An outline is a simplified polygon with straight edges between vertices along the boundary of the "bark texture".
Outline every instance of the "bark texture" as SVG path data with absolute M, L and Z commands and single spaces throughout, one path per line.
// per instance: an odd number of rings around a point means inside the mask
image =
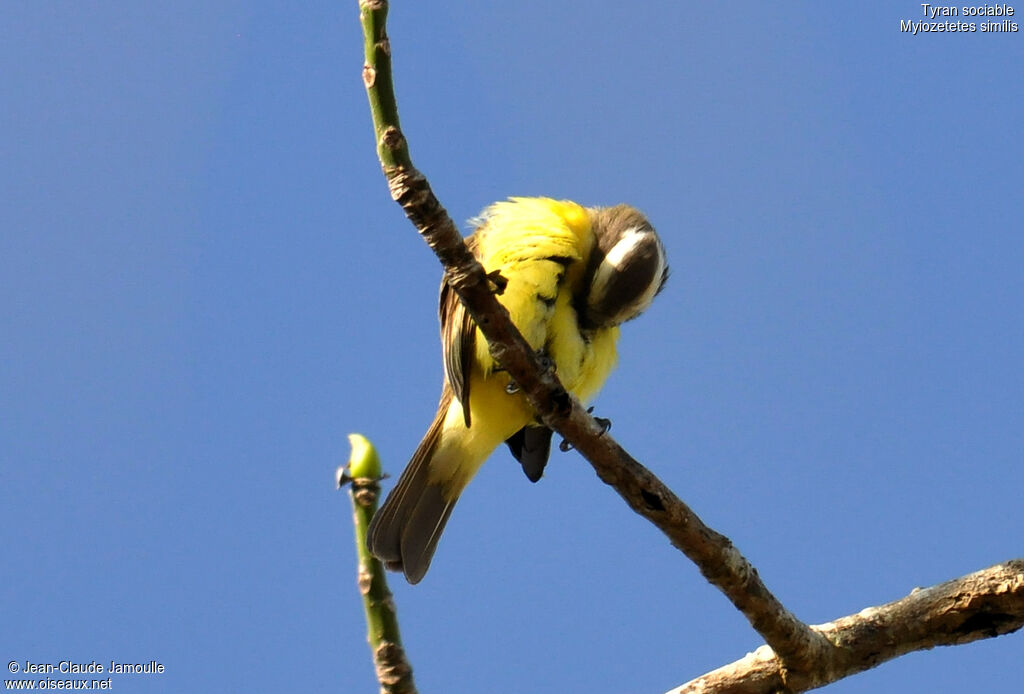
M 1024 559 L 1016 559 L 929 588 L 915 589 L 905 598 L 810 628 L 829 644 L 818 660 L 801 669 L 788 668 L 769 646 L 764 646 L 741 659 L 703 675 L 672 690 L 667 694 L 770 694 L 778 692 L 796 693 L 822 686 L 870 668 L 909 652 L 941 646 L 957 645 L 1011 633 L 1024 626 Z

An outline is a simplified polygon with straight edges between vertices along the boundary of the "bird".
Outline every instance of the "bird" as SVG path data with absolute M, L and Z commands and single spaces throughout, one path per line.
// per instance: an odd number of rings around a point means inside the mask
M 616 364 L 619 326 L 644 312 L 664 286 L 669 273 L 664 245 L 648 220 L 637 208 L 622 204 L 609 207 L 584 207 L 572 201 L 540 197 L 514 197 L 490 205 L 474 222 L 476 229 L 466 240 L 468 247 L 495 283 L 497 297 L 524 338 L 576 398 L 585 403 L 594 398 Z M 487 342 L 449 284 L 442 280 L 439 301 L 444 378 L 436 416 L 400 477 L 373 518 L 367 532 L 367 547 L 389 569 L 403 572 L 409 584 L 419 583 L 429 568 L 440 537 L 458 498 L 482 465 L 504 441 L 531 481 L 540 480 L 548 459 L 552 434 L 510 377 L 491 356 Z

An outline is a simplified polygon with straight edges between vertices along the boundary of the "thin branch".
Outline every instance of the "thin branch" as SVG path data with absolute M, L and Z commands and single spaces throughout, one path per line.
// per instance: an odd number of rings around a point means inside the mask
M 365 618 L 367 623 L 367 640 L 369 644 L 382 694 L 417 694 L 411 666 L 403 649 L 395 605 L 386 581 L 386 572 L 381 562 L 368 551 L 366 544 L 366 535 L 371 518 L 377 509 L 380 488 L 381 464 L 375 448 L 369 440 L 358 434 L 349 434 L 352 449 L 348 464 L 338 470 L 337 479 L 339 488 L 349 484 L 354 518 L 355 541 L 358 560 L 358 584 L 363 600 Z
M 1017 559 L 925 589 L 916 589 L 905 598 L 812 628 L 830 644 L 823 657 L 812 669 L 796 672 L 786 669 L 771 648 L 764 646 L 743 658 L 706 674 L 672 690 L 667 694 L 773 694 L 782 690 L 793 694 L 825 685 L 913 651 L 961 644 L 1011 633 L 1024 626 L 1024 559 Z
M 376 135 L 378 156 L 385 168 L 411 167 L 407 146 L 401 133 L 392 79 L 390 42 L 386 34 L 386 23 L 388 8 L 388 0 L 359 0 L 360 20 L 363 30 L 365 59 L 362 76 L 369 100 Z
M 385 24 L 388 6 L 386 0 L 361 0 L 360 6 L 365 42 L 364 84 L 368 93 L 381 162 L 392 196 L 442 262 L 447 278 L 486 338 L 493 356 L 518 384 L 545 423 L 559 433 L 591 463 L 602 480 L 615 488 L 632 509 L 654 523 L 748 619 L 754 628 L 791 666 L 803 669 L 828 646 L 821 637 L 791 614 L 766 587 L 753 567 L 724 536 L 712 530 L 658 478 L 628 454 L 564 388 L 550 369 L 542 369 L 532 350 L 495 297 L 484 270 L 468 250 L 458 230 L 433 193 L 426 178 L 412 165 L 405 138 L 400 129 L 391 76 L 391 50 Z

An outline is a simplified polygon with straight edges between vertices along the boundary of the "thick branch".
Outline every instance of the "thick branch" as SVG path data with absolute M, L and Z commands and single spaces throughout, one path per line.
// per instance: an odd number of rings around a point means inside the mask
M 804 669 L 816 661 L 828 644 L 821 635 L 816 633 L 790 613 L 763 583 L 753 565 L 741 555 L 728 538 L 709 527 L 656 476 L 636 460 L 608 435 L 601 435 L 591 417 L 577 405 L 569 417 L 562 419 L 544 419 L 578 448 L 604 482 L 612 486 L 634 511 L 648 519 L 664 533 L 675 546 L 694 562 L 707 580 L 721 590 L 726 596 L 747 618 L 755 630 L 795 669 Z
M 1014 632 L 1024 626 L 1024 559 L 1017 559 L 925 589 L 916 589 L 906 598 L 811 628 L 828 642 L 828 647 L 811 669 L 798 671 L 786 670 L 771 648 L 765 646 L 739 660 L 715 670 L 672 690 L 668 694 L 772 694 L 782 691 L 796 693 L 822 686 L 870 668 L 909 652 L 941 646 L 957 645 Z

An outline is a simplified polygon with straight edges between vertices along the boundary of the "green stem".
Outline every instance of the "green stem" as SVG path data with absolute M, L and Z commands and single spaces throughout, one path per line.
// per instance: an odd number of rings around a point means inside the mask
M 377 508 L 379 495 L 380 463 L 376 451 L 366 438 L 353 433 L 349 438 L 352 444 L 352 453 L 348 467 L 351 481 L 350 496 L 353 504 L 355 537 L 358 560 L 358 583 L 363 602 L 368 631 L 367 636 L 382 692 L 389 694 L 416 694 L 412 671 L 402 647 L 399 626 L 393 598 L 386 581 L 385 570 L 381 562 L 368 551 L 366 544 L 366 535 L 371 520 Z
M 378 155 L 386 174 L 398 169 L 410 169 L 412 165 L 406 141 L 401 131 L 394 89 L 391 65 L 391 47 L 386 32 L 386 21 L 388 10 L 388 0 L 359 0 L 360 17 L 364 38 L 364 55 L 363 80 L 368 96 L 375 133 Z

